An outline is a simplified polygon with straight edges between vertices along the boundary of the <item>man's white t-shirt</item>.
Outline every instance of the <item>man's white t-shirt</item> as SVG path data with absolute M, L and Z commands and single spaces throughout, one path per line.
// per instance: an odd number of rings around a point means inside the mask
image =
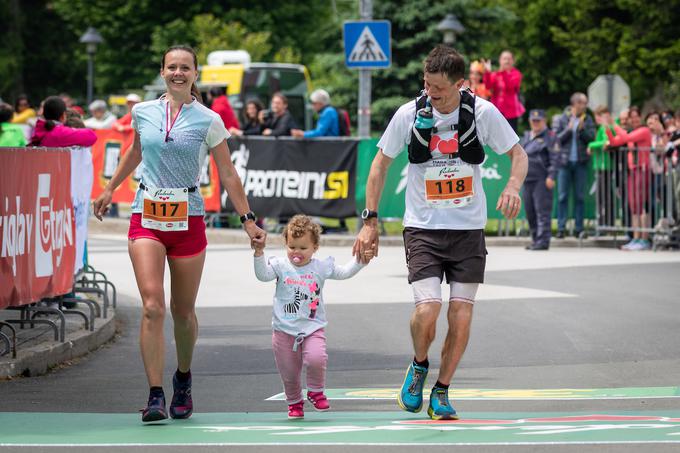
M 450 129 L 433 135 L 430 144 L 432 160 L 418 164 L 408 163 L 408 170 L 406 196 L 406 207 L 403 222 L 404 226 L 431 229 L 471 230 L 484 228 L 487 220 L 486 198 L 483 189 L 481 178 L 480 165 L 470 165 L 459 159 L 452 159 L 438 150 L 446 148 L 457 148 L 458 134 Z M 443 207 L 433 207 L 426 197 L 426 176 L 431 179 L 433 167 L 450 165 L 458 171 L 471 175 L 473 195 L 459 204 Z M 504 154 L 519 142 L 519 138 L 507 121 L 493 104 L 476 96 L 475 110 L 476 132 L 481 144 L 488 146 L 498 154 Z M 399 107 L 377 145 L 387 157 L 394 158 L 404 151 L 411 138 L 411 129 L 415 120 L 416 101 L 413 100 Z M 459 108 L 448 114 L 442 114 L 433 108 L 435 127 L 441 129 L 458 123 Z

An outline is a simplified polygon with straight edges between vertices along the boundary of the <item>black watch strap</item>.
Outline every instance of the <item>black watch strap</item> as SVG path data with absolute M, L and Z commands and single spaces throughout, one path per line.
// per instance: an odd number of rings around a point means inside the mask
M 256 219 L 255 213 L 251 211 L 239 217 L 242 224 L 248 221 L 248 220 L 252 220 L 255 221 Z
M 367 220 L 372 218 L 376 218 L 378 217 L 378 213 L 377 211 L 373 211 L 368 209 L 364 209 L 361 214 L 361 218 L 364 220 Z

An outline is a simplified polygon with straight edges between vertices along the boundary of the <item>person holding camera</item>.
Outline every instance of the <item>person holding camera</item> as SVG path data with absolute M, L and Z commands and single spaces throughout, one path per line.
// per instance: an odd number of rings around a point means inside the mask
M 271 110 L 264 110 L 260 112 L 263 128 L 262 135 L 278 137 L 279 136 L 290 136 L 292 129 L 298 129 L 294 119 L 288 109 L 288 101 L 285 95 L 277 91 L 272 97 L 270 106 Z

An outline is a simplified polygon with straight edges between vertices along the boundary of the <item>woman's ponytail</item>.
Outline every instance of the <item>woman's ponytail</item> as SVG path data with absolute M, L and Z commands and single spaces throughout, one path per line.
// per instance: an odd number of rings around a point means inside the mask
M 196 82 L 192 83 L 191 91 L 193 96 L 196 98 L 199 103 L 203 104 L 203 100 L 202 95 L 200 91 L 197 87 Z

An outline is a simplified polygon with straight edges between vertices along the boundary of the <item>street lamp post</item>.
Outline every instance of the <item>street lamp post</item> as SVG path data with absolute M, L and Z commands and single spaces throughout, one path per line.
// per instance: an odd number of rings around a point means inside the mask
M 437 30 L 443 32 L 443 42 L 451 47 L 454 43 L 457 35 L 463 33 L 465 29 L 458 19 L 454 14 L 447 14 L 443 20 L 437 25 Z
M 85 33 L 80 38 L 80 42 L 86 44 L 86 50 L 88 54 L 88 68 L 87 91 L 87 101 L 88 105 L 92 102 L 93 96 L 94 74 L 94 57 L 97 45 L 103 42 L 103 39 L 97 30 L 93 27 L 88 27 Z

